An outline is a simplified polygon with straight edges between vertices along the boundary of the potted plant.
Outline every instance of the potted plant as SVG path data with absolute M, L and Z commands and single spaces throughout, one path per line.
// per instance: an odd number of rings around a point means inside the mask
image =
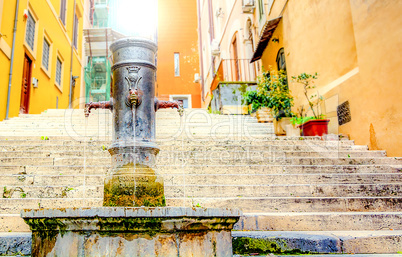
M 302 84 L 304 88 L 304 94 L 308 102 L 310 109 L 314 116 L 303 117 L 302 112 L 300 117 L 294 120 L 295 123 L 300 124 L 299 126 L 302 131 L 302 136 L 322 136 L 328 133 L 328 127 L 329 119 L 325 119 L 325 116 L 321 114 L 320 109 L 320 105 L 324 98 L 318 94 L 314 95 L 308 96 L 308 91 L 317 87 L 314 85 L 314 80 L 318 78 L 318 74 L 316 72 L 314 75 L 302 73 L 297 76 L 292 76 L 293 81 Z M 317 98 L 314 104 L 313 99 Z
M 243 104 L 249 105 L 251 110 L 249 111 L 251 112 L 256 111 L 256 115 L 258 122 L 272 122 L 273 119 L 270 115 L 270 111 L 267 107 L 268 103 L 267 102 L 267 98 L 260 89 L 256 89 L 258 90 L 247 91 L 243 93 Z
M 286 125 L 290 124 L 290 120 L 294 115 L 291 110 L 291 108 L 293 105 L 293 96 L 292 96 L 288 86 L 286 73 L 282 70 L 278 71 L 271 69 L 267 72 L 263 72 L 262 77 L 258 82 L 258 87 L 262 88 L 265 96 L 267 97 L 267 107 L 271 109 L 271 112 L 274 118 L 274 127 L 276 135 L 282 135 L 286 134 L 285 129 Z

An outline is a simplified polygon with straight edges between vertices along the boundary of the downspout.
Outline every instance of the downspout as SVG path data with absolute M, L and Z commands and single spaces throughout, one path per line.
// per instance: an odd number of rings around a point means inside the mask
M 18 18 L 19 0 L 17 0 L 16 4 L 15 17 L 14 21 L 13 38 L 12 46 L 11 59 L 10 65 L 9 80 L 8 90 L 7 99 L 6 115 L 5 119 L 8 120 L 9 110 L 10 101 L 10 97 L 12 81 L 13 64 L 14 60 L 14 55 L 15 45 L 17 26 Z
M 74 0 L 73 23 L 73 34 L 71 44 L 71 51 L 70 70 L 70 83 L 69 102 L 69 109 L 73 108 L 72 107 L 72 98 L 73 80 L 73 64 L 74 46 L 74 36 L 75 38 L 74 29 L 75 24 L 76 6 L 76 0 Z M 78 37 L 77 39 L 77 44 L 78 42 Z M 78 27 L 77 30 L 78 32 Z
M 200 70 L 201 76 L 200 81 L 202 93 L 202 101 L 205 101 L 204 92 L 204 78 L 203 59 L 203 47 L 202 40 L 201 21 L 201 11 L 200 0 L 197 0 L 198 6 L 198 27 L 199 41 L 199 45 L 200 51 L 199 49 L 200 57 Z

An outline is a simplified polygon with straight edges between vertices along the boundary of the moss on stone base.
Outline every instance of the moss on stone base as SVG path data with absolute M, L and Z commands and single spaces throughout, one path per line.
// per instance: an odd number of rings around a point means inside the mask
M 158 177 L 152 169 L 147 167 L 136 167 L 136 169 L 132 168 L 131 169 L 125 168 L 123 173 L 121 170 L 117 173 L 105 179 L 104 190 L 104 199 L 103 206 L 141 207 L 142 206 L 153 207 L 166 206 L 164 194 L 164 187 L 162 177 Z
M 271 253 L 278 254 L 307 254 L 310 252 L 304 252 L 299 249 L 289 249 L 287 246 L 285 241 L 280 241 L 272 239 L 272 240 L 269 239 L 257 238 L 239 237 L 237 238 L 233 238 L 233 253 L 236 254 L 252 254 L 250 253 L 267 254 Z

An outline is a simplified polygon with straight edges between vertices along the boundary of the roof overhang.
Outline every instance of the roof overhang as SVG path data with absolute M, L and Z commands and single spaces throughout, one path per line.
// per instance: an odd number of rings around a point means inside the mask
M 257 48 L 250 62 L 251 63 L 260 59 L 272 36 L 281 19 L 282 19 L 282 16 L 277 17 L 277 18 L 267 21 L 265 25 L 264 26 L 262 34 L 257 45 Z

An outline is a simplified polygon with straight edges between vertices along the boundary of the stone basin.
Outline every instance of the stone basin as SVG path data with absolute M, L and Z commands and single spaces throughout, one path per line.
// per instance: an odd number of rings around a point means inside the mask
M 93 208 L 49 209 L 23 210 L 21 214 L 32 230 L 32 256 L 219 256 L 232 256 L 232 243 L 231 230 L 241 215 L 241 211 L 234 209 L 197 208 L 169 207 L 97 207 Z

